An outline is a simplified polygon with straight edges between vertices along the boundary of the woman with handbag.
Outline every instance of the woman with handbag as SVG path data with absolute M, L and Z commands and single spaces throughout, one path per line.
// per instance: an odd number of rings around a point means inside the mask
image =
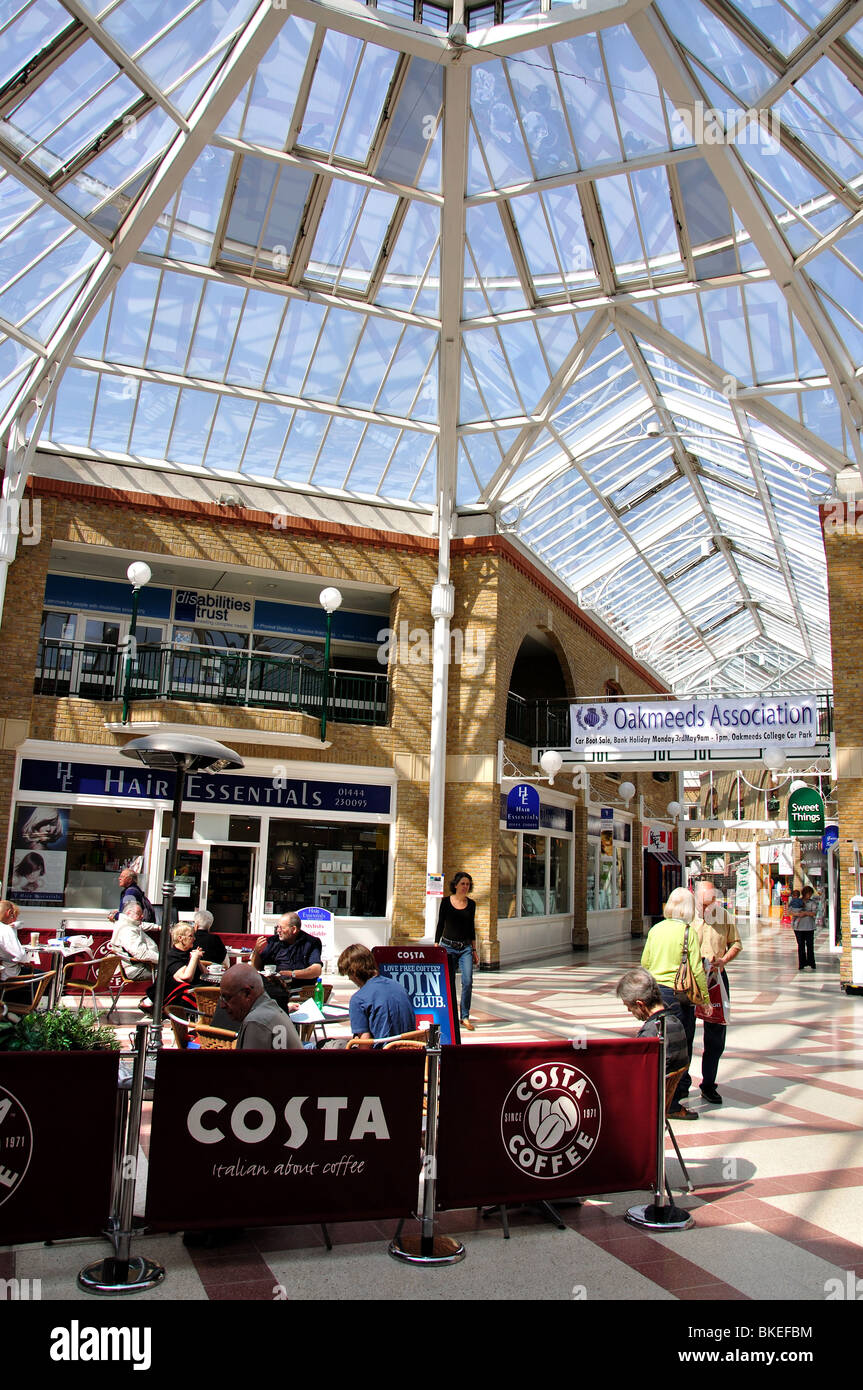
M 641 959 L 641 966 L 652 974 L 659 985 L 663 1000 L 672 1013 L 676 1013 L 683 1025 L 687 1040 L 688 1064 L 691 1059 L 695 1030 L 695 1003 L 701 1002 L 706 1013 L 712 1012 L 697 933 L 692 924 L 696 914 L 693 894 L 687 889 L 680 887 L 673 890 L 663 908 L 664 920 L 656 924 L 648 934 Z M 679 1120 L 696 1120 L 698 1115 L 682 1106 L 682 1100 L 688 1092 L 691 1079 L 687 1071 L 676 1090 L 669 1116 Z

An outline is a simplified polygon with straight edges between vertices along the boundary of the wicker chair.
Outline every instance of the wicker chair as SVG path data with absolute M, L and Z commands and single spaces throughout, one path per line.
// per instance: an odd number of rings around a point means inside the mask
M 361 1049 L 367 1050 L 372 1049 L 385 1050 L 407 1046 L 411 1049 L 420 1048 L 424 1049 L 428 1040 L 428 1029 L 415 1029 L 388 1039 L 368 1039 L 352 1038 L 348 1041 L 346 1050 Z
M 207 1024 L 212 1020 L 219 1001 L 220 987 L 207 986 L 196 988 L 192 991 L 195 999 L 198 1013 L 198 1021 Z
M 115 1011 L 122 987 L 122 977 L 119 977 L 120 958 L 116 955 L 107 955 L 96 959 L 97 968 L 95 978 L 87 980 L 76 980 L 68 978 L 71 972 L 79 963 L 73 959 L 67 962 L 64 968 L 63 995 L 79 994 L 79 1012 L 86 994 L 90 995 L 93 1007 L 97 1013 L 101 1013 L 98 1004 L 98 994 L 107 994 L 111 1001 L 106 1017 L 110 1018 L 111 1014 Z
M 57 974 L 56 969 L 42 973 L 16 976 L 5 980 L 0 980 L 0 1005 L 7 1014 L 22 1016 L 36 1011 L 47 987 Z M 31 999 L 16 1002 L 8 1000 L 7 995 L 12 995 L 17 991 L 34 987 Z
M 230 1031 L 212 1027 L 205 1024 L 200 1023 L 192 1025 L 192 1029 L 201 1049 L 210 1050 L 232 1050 L 236 1048 L 237 1034 Z

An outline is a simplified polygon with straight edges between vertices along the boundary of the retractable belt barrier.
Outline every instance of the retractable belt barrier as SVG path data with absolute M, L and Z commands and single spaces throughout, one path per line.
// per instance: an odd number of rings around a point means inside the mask
M 663 1168 L 663 1042 L 658 1038 L 440 1047 L 435 1027 L 427 1051 L 348 1052 L 161 1052 L 156 1063 L 145 1219 L 156 1230 L 402 1218 L 415 1214 L 421 1179 L 420 1240 L 395 1238 L 390 1251 L 398 1257 L 441 1263 L 463 1257 L 464 1249 L 442 1251 L 446 1238 L 434 1236 L 435 1210 L 563 1199 L 599 1193 L 653 1189 L 654 1203 L 627 1216 L 661 1225 L 687 1215 L 665 1204 Z M 129 1292 L 158 1283 L 165 1271 L 129 1251 L 145 1076 L 147 1024 L 141 1024 L 138 1036 L 127 1116 L 118 1123 L 118 1057 L 112 1053 L 4 1055 L 0 1095 L 0 1240 L 11 1243 L 93 1234 L 107 1225 L 116 1253 L 79 1274 L 79 1286 L 93 1292 Z M 76 1165 L 74 1191 L 59 1188 L 71 1131 L 85 1137 L 89 1162 Z M 426 1082 L 428 1117 L 423 1135 L 423 1104 Z

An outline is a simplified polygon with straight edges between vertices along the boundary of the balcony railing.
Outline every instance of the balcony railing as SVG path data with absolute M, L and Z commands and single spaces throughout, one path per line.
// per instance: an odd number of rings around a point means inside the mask
M 138 646 L 129 679 L 128 695 L 131 700 L 178 700 L 273 709 L 306 713 L 320 719 L 324 690 L 324 671 L 294 658 L 241 652 L 162 645 Z M 124 698 L 126 654 L 110 646 L 42 640 L 39 645 L 33 694 L 79 697 L 99 701 L 114 701 Z M 388 708 L 388 680 L 386 674 L 330 669 L 327 709 L 328 720 L 365 725 L 386 725 Z

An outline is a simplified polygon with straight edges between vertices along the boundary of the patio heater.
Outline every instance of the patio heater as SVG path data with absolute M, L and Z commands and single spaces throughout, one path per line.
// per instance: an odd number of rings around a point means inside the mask
M 165 969 L 169 935 L 173 914 L 174 878 L 185 777 L 190 772 L 213 772 L 244 767 L 243 761 L 235 752 L 212 740 L 181 734 L 164 733 L 131 741 L 121 751 L 124 756 L 138 761 L 150 769 L 175 773 L 172 821 L 165 867 L 158 970 L 154 992 L 154 1017 L 151 1026 L 141 1022 L 136 1029 L 133 1071 L 129 1084 L 120 1083 L 121 1093 L 128 1089 L 125 1113 L 117 1131 L 114 1161 L 114 1185 L 109 1233 L 115 1253 L 87 1266 L 78 1273 L 77 1288 L 92 1294 L 115 1297 L 158 1287 L 164 1278 L 165 1267 L 146 1257 L 132 1255 L 133 1209 L 143 1104 L 147 1082 L 147 1062 L 153 1052 L 161 1048 L 161 1020 L 166 983 Z
M 162 897 L 162 929 L 160 935 L 157 973 L 153 995 L 154 1006 L 150 1050 L 161 1047 L 161 1023 L 166 983 L 165 968 L 170 931 L 173 921 L 174 877 L 176 866 L 180 816 L 186 774 L 194 772 L 213 772 L 244 767 L 243 761 L 234 751 L 215 741 L 190 735 L 167 732 L 132 740 L 121 751 L 123 756 L 137 760 L 149 769 L 175 773 L 175 784 L 171 828 L 166 858 Z

